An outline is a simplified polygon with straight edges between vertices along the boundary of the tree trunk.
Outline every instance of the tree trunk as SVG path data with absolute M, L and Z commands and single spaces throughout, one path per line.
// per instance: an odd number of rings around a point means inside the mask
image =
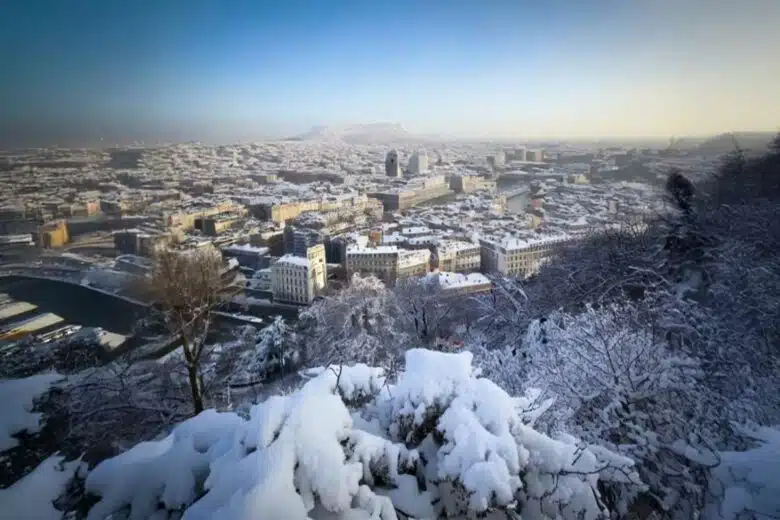
M 187 369 L 193 407 L 193 415 L 197 415 L 204 410 L 202 386 L 199 375 L 198 364 L 196 363 L 187 363 Z

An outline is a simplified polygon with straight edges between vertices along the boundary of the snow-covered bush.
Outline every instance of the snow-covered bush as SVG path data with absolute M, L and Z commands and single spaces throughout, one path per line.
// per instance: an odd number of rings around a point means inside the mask
M 415 349 L 406 352 L 406 368 L 394 384 L 385 380 L 383 369 L 362 365 L 325 368 L 293 395 L 272 397 L 252 408 L 248 418 L 209 410 L 181 424 L 164 440 L 140 444 L 124 454 L 99 464 L 87 477 L 86 490 L 101 497 L 90 512 L 89 520 L 102 520 L 122 510 L 132 519 L 182 518 L 186 520 L 215 519 L 340 519 L 344 520 L 414 518 L 506 518 L 515 511 L 527 518 L 602 518 L 607 512 L 599 494 L 599 481 L 637 482 L 631 461 L 599 447 L 589 447 L 567 436 L 555 440 L 532 429 L 532 417 L 524 417 L 527 399 L 514 399 L 487 379 L 477 377 L 468 352 L 452 354 Z
M 256 333 L 253 339 L 254 345 L 248 349 L 242 350 L 235 361 L 230 376 L 231 383 L 244 383 L 260 381 L 274 375 L 288 373 L 296 368 L 301 361 L 301 355 L 294 330 L 286 323 L 282 317 L 277 316 L 269 326 Z
M 603 442 L 610 448 L 635 460 L 638 471 L 661 508 L 675 512 L 679 518 L 692 518 L 693 513 L 703 507 L 707 485 L 708 470 L 719 462 L 712 443 L 715 415 L 698 381 L 701 375 L 698 363 L 693 359 L 671 352 L 654 327 L 650 316 L 636 305 L 607 305 L 601 308 L 588 307 L 580 314 L 555 313 L 546 319 L 536 321 L 529 327 L 527 340 L 531 367 L 531 384 L 541 386 L 556 398 L 550 426 L 574 433 L 591 442 Z M 623 512 L 635 497 L 637 487 L 613 488 L 616 506 Z

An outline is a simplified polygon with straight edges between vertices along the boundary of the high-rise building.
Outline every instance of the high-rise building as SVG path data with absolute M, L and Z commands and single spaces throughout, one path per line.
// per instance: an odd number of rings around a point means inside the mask
M 401 177 L 401 172 L 397 152 L 394 150 L 392 150 L 387 153 L 385 161 L 385 171 L 387 176 L 395 178 Z
M 428 160 L 427 155 L 423 152 L 415 152 L 409 159 L 408 167 L 408 171 L 410 175 L 420 175 L 428 170 Z

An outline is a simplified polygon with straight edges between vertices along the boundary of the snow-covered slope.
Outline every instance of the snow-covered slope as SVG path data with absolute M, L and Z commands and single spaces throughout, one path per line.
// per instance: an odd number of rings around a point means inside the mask
M 32 376 L 22 379 L 0 380 L 0 441 L 0 453 L 15 446 L 19 443 L 12 435 L 22 432 L 35 433 L 39 431 L 41 414 L 33 411 L 33 403 L 36 398 L 47 391 L 53 383 L 62 377 L 55 373 L 49 373 Z

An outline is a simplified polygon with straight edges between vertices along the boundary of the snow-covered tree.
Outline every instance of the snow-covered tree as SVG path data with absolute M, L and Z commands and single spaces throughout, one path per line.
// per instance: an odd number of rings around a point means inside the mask
M 252 344 L 249 348 L 243 348 L 232 364 L 228 377 L 232 383 L 246 383 L 263 381 L 271 376 L 288 373 L 296 369 L 301 361 L 301 355 L 294 329 L 288 325 L 282 317 L 277 316 L 272 323 L 249 338 Z
M 637 470 L 662 509 L 673 511 L 677 518 L 689 518 L 704 505 L 708 470 L 718 462 L 712 440 L 716 416 L 713 404 L 700 383 L 702 375 L 699 364 L 695 359 L 670 351 L 651 315 L 639 306 L 627 303 L 622 305 L 612 304 L 598 308 L 588 306 L 581 314 L 554 313 L 545 319 L 535 321 L 528 331 L 528 348 L 531 368 L 530 383 L 541 387 L 556 399 L 551 427 L 566 430 L 593 442 L 603 442 L 612 449 L 636 460 Z M 622 512 L 635 497 L 636 487 L 613 489 L 615 506 Z
M 433 345 L 441 335 L 448 316 L 453 310 L 453 302 L 447 301 L 439 287 L 424 277 L 399 280 L 393 288 L 393 292 L 398 300 L 398 304 L 403 313 L 402 318 L 419 342 L 424 345 Z
M 533 412 L 526 416 L 527 399 L 514 399 L 488 380 L 475 376 L 469 352 L 451 354 L 413 349 L 406 353 L 405 370 L 394 383 L 385 380 L 384 370 L 363 365 L 328 367 L 293 395 L 272 397 L 252 408 L 249 418 L 208 410 L 178 426 L 163 440 L 142 444 L 97 466 L 86 479 L 86 489 L 100 498 L 89 513 L 89 520 L 101 520 L 121 511 L 131 519 L 241 519 L 258 518 L 369 520 L 457 518 L 606 518 L 608 513 L 599 490 L 600 481 L 638 482 L 630 460 L 597 446 L 588 446 L 570 437 L 550 438 L 533 429 Z
M 402 312 L 393 293 L 378 279 L 372 276 L 362 277 L 356 274 L 348 286 L 334 295 L 323 298 L 301 313 L 300 318 L 302 339 L 305 343 L 305 356 L 309 365 L 322 365 L 361 362 L 385 366 L 391 364 L 399 358 L 400 352 L 396 346 L 404 344 L 407 336 L 398 325 L 398 319 Z

